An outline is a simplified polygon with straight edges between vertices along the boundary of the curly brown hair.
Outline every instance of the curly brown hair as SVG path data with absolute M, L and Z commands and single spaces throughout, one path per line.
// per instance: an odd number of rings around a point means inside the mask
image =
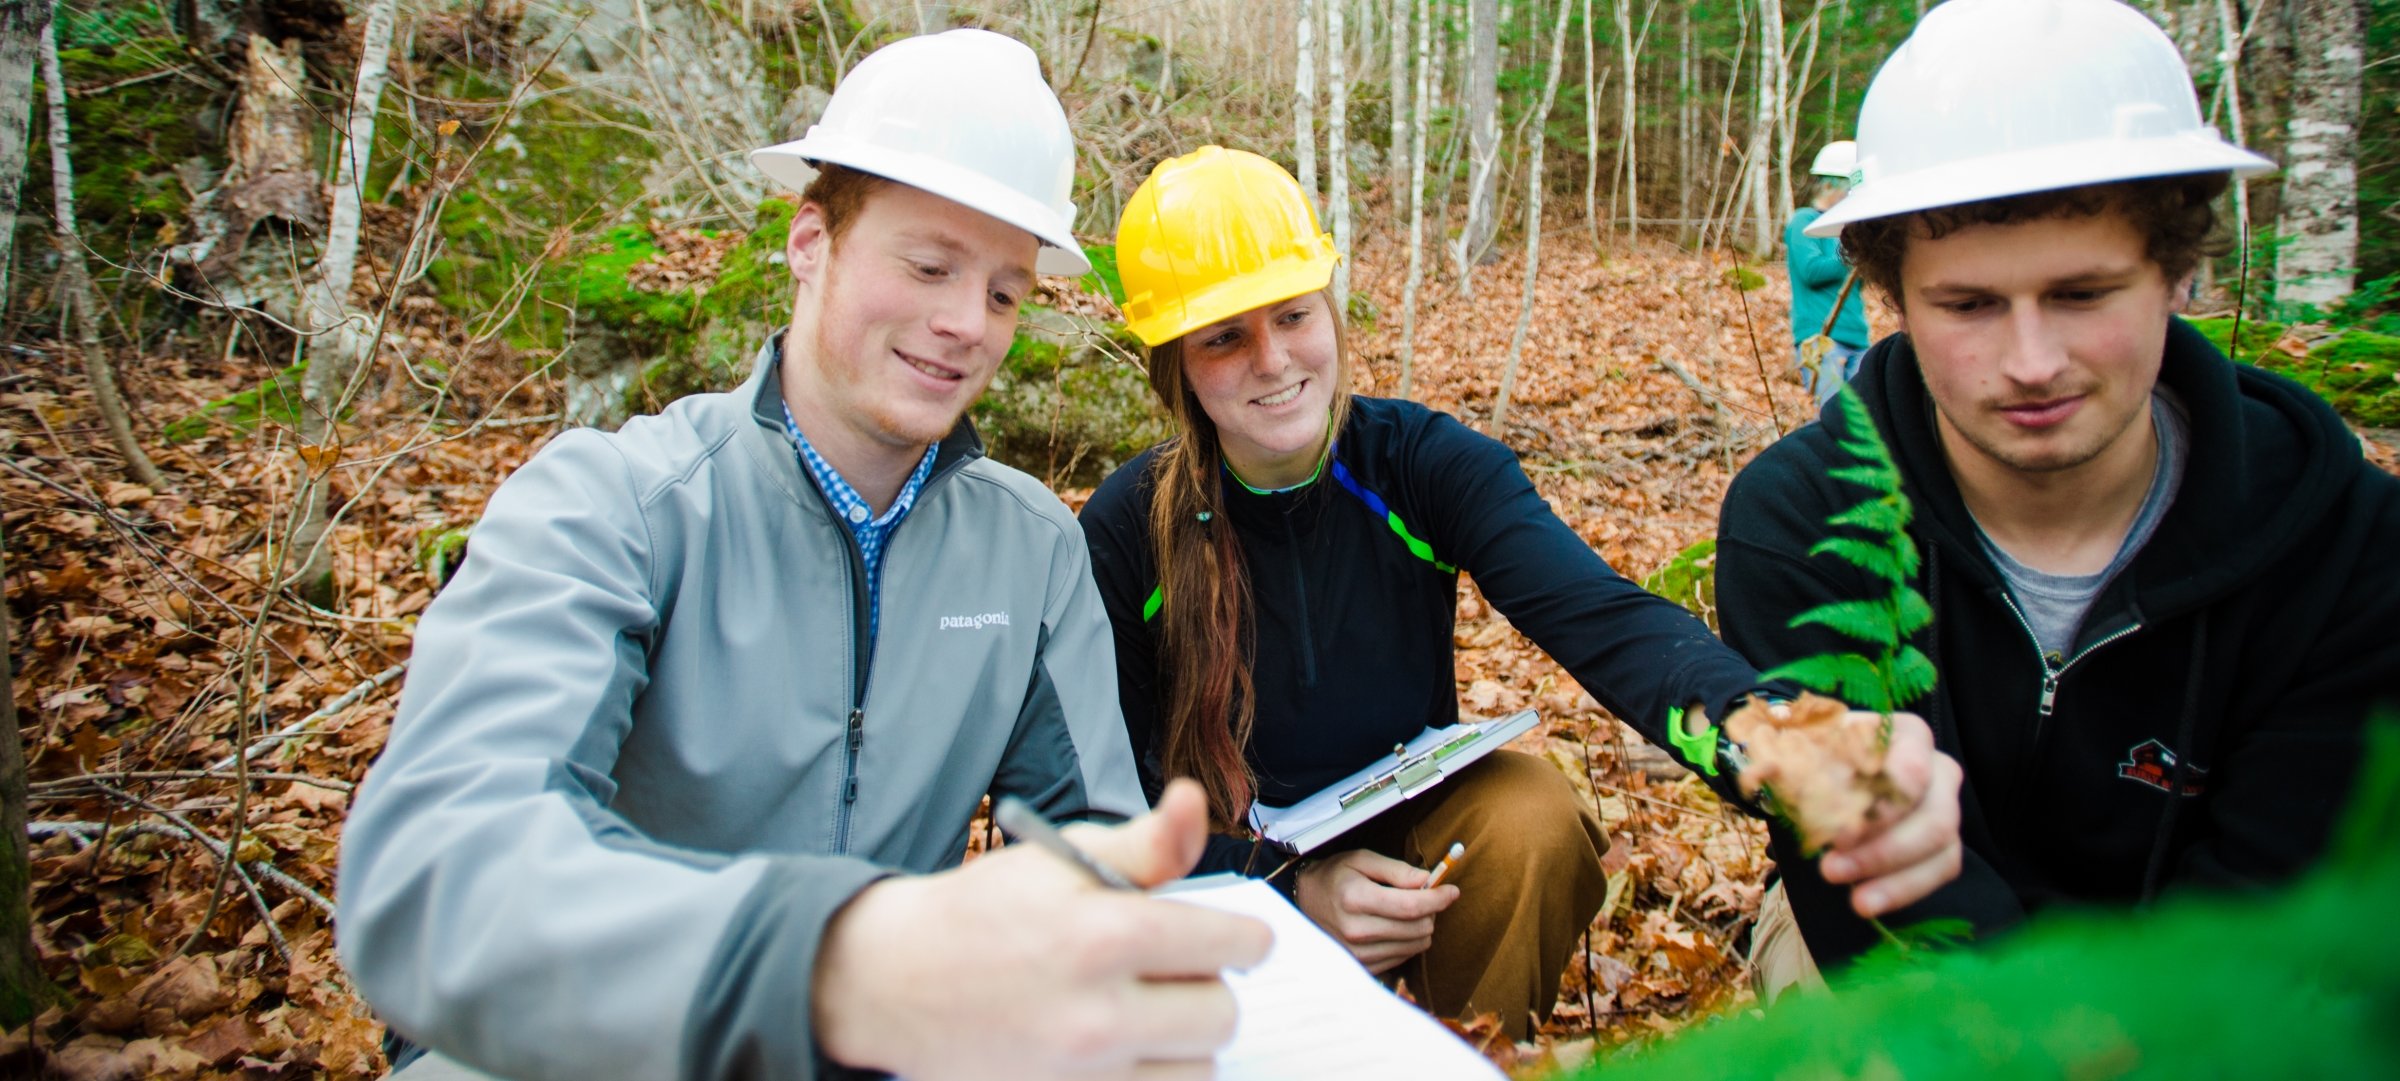
M 2231 246 L 2219 232 L 2214 201 L 2228 189 L 2230 179 L 2226 173 L 2201 173 L 2081 186 L 1957 204 L 1908 214 L 1853 222 L 1841 230 L 1842 257 L 1857 268 L 1861 280 L 1904 308 L 1899 275 L 1909 239 L 1939 239 L 1970 226 L 2015 224 L 2057 217 L 2092 217 L 2113 211 L 2124 214 L 2145 239 L 2145 253 L 2173 282 L 2183 279 L 2203 258 L 2223 255 Z

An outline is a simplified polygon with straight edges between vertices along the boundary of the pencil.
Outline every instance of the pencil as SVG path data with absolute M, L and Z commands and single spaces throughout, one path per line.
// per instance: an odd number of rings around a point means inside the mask
M 1437 865 L 1422 888 L 1431 889 L 1438 885 L 1464 855 L 1465 849 L 1463 842 L 1454 842 L 1443 858 Z

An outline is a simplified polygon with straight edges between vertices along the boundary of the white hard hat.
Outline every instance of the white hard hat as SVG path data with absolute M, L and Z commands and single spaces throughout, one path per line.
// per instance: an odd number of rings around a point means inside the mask
M 1854 141 L 1843 140 L 1826 144 L 1813 159 L 1809 170 L 1812 176 L 1839 178 L 1847 181 L 1856 169 L 1857 145 Z
M 1812 237 L 1834 237 L 1847 223 L 2006 196 L 2139 178 L 2222 171 L 2246 176 L 2274 170 L 2272 161 L 2228 144 L 2203 121 L 2188 73 L 2175 46 L 2147 17 L 2115 0 L 1951 0 L 1932 9 L 1875 76 L 1859 115 L 1857 165 L 1848 197 L 1804 229 Z
M 1043 243 L 1036 264 L 1040 273 L 1075 276 L 1091 269 L 1072 232 L 1075 152 L 1065 112 L 1041 75 L 1035 53 L 1013 38 L 978 29 L 958 29 L 901 40 L 876 51 L 852 68 L 835 89 L 821 119 L 801 139 L 753 151 L 750 161 L 774 180 L 801 191 L 813 177 L 816 163 L 839 164 L 939 195 L 1031 233 Z

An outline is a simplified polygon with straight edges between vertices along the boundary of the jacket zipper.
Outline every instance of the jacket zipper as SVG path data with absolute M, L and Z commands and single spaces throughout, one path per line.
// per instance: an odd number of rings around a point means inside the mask
M 2044 673 L 2034 732 L 2034 746 L 2040 746 L 2045 720 L 2053 714 L 2059 682 L 2071 668 L 2100 648 L 2140 630 L 2143 624 L 2137 621 L 2103 637 L 2054 668 L 2048 653 L 2042 650 L 2038 637 L 2011 596 L 2003 591 L 2002 601 L 2026 632 Z
M 853 813 L 859 790 L 859 760 L 863 751 L 865 706 L 872 660 L 871 611 L 864 560 L 857 540 L 811 477 L 807 485 L 817 492 L 843 537 L 850 560 L 853 603 L 852 624 L 853 629 L 852 706 L 847 715 L 844 745 L 844 764 L 841 802 L 837 813 L 834 853 L 848 854 Z M 934 470 L 916 496 L 921 501 L 934 484 L 972 458 L 964 455 Z M 885 539 L 887 551 L 898 526 Z

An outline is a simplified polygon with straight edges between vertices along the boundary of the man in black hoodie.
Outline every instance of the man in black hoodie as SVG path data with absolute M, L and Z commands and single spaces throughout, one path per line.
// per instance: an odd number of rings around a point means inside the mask
M 2365 714 L 2400 697 L 2400 481 L 2365 464 L 2356 438 L 2325 404 L 2295 383 L 2229 360 L 2180 318 L 2228 176 L 2272 168 L 2206 129 L 2175 47 L 2143 16 L 2111 0 L 1959 0 L 1936 9 L 1878 75 L 1861 112 L 1859 185 L 1811 230 L 1840 231 L 1846 255 L 1900 313 L 1903 329 L 1868 352 L 1854 390 L 1899 464 L 1934 621 L 1914 639 L 1940 670 L 1936 689 L 1912 704 L 1965 769 L 1962 875 L 1891 922 L 1964 917 L 1983 939 L 2046 906 L 2141 903 L 2179 885 L 2238 888 L 2288 877 L 2318 853 L 2345 799 Z M 1720 525 L 1718 598 L 1727 641 L 1761 666 L 1849 648 L 1824 626 L 1788 627 L 1792 616 L 1832 600 L 1874 598 L 1886 590 L 1814 545 L 1844 530 L 1825 523 L 1865 494 L 1830 472 L 1850 464 L 1841 404 L 1763 453 L 1731 486 Z M 1779 830 L 1774 843 L 1784 881 L 1762 916 L 1761 970 L 1772 987 L 1870 948 L 1878 937 Z M 1797 919 L 1802 965 L 1778 964 L 1774 928 Z

